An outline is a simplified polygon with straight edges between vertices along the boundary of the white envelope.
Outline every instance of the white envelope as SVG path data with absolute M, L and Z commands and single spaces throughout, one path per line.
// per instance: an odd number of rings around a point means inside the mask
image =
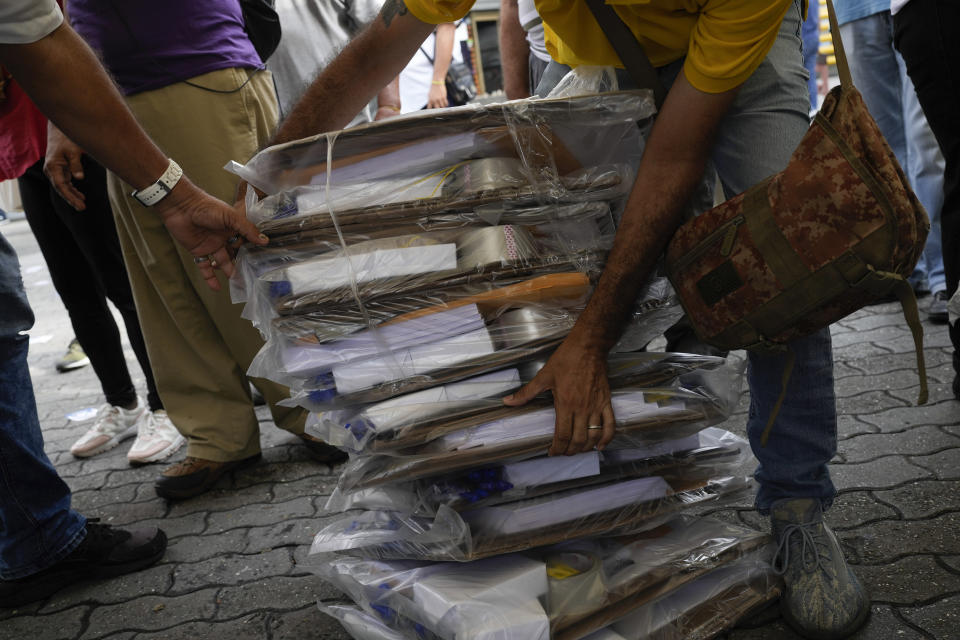
M 591 476 L 600 475 L 600 453 L 595 450 L 571 456 L 542 457 L 503 465 L 503 479 L 512 484 L 514 488 L 531 487 Z
M 334 365 L 374 357 L 386 352 L 390 352 L 476 330 L 486 325 L 475 303 L 424 316 L 359 332 L 343 339 L 323 344 L 311 344 L 291 343 L 281 351 L 282 367 L 286 373 L 297 375 L 309 375 L 328 370 Z
M 486 327 L 464 334 L 394 352 L 384 357 L 343 364 L 333 367 L 332 372 L 338 393 L 342 395 L 370 388 L 382 383 L 425 374 L 435 370 L 454 366 L 466 361 L 492 354 L 495 350 L 488 331 Z
M 565 491 L 535 498 L 481 508 L 461 513 L 462 517 L 475 533 L 506 535 L 534 530 L 580 519 L 602 512 L 664 497 L 672 490 L 663 478 L 653 476 L 596 487 Z
M 363 413 L 363 417 L 379 432 L 386 432 L 398 427 L 428 420 L 441 415 L 455 414 L 460 407 L 466 407 L 480 399 L 496 397 L 518 388 L 521 384 L 519 372 L 514 367 L 460 381 L 426 389 L 386 400 L 368 407 Z
M 457 269 L 457 252 L 455 243 L 442 244 L 379 250 L 355 255 L 305 261 L 289 266 L 282 270 L 283 278 L 290 283 L 290 293 L 294 295 L 310 292 L 331 290 L 350 285 L 353 275 L 358 283 L 393 277 L 408 276 Z
M 548 587 L 545 564 L 518 554 L 507 555 L 461 564 L 446 564 L 444 570 L 438 571 L 416 582 L 413 588 L 413 599 L 422 612 L 426 626 L 439 632 L 441 636 L 461 640 L 485 638 L 491 640 L 549 640 L 549 620 L 539 600 L 546 598 Z

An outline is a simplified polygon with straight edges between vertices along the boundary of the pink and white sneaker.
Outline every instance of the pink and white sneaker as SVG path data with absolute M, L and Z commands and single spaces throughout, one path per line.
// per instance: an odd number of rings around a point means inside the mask
M 111 449 L 123 441 L 136 435 L 138 422 L 147 412 L 147 408 L 143 400 L 138 397 L 136 407 L 130 410 L 108 404 L 104 404 L 99 408 L 92 427 L 78 440 L 73 444 L 70 450 L 75 457 L 90 457 Z
M 136 440 L 127 455 L 130 464 L 145 464 L 166 459 L 182 447 L 186 440 L 175 427 L 164 410 L 160 410 L 152 412 L 147 411 L 139 426 Z

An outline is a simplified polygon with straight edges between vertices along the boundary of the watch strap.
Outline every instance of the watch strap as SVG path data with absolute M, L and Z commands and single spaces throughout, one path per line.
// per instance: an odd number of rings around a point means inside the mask
M 168 194 L 172 191 L 184 173 L 181 168 L 174 160 L 170 159 L 167 168 L 161 177 L 153 184 L 143 189 L 134 191 L 130 194 L 141 203 L 144 207 L 150 207 L 158 203 Z

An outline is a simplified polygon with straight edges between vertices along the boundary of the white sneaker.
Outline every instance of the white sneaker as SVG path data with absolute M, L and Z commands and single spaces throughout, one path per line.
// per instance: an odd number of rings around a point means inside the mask
M 130 464 L 144 464 L 159 461 L 167 458 L 181 448 L 186 441 L 173 424 L 164 409 L 152 412 L 147 412 L 140 424 L 136 440 L 127 455 Z
M 136 408 L 129 410 L 108 404 L 101 405 L 97 413 L 93 426 L 77 441 L 73 445 L 70 450 L 75 457 L 90 457 L 113 448 L 123 441 L 135 435 L 137 431 L 137 423 L 147 411 L 146 405 L 138 396 Z

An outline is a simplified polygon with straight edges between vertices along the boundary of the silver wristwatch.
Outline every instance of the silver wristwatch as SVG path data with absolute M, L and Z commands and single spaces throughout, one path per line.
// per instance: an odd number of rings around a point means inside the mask
M 143 189 L 134 191 L 130 194 L 145 207 L 149 207 L 156 204 L 172 191 L 182 176 L 183 172 L 180 166 L 170 158 L 167 168 L 161 177 L 153 184 Z

